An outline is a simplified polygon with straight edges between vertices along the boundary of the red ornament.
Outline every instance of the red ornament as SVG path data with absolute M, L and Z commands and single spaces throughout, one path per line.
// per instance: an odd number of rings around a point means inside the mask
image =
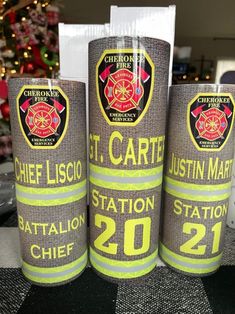
M 21 64 L 20 70 L 20 74 L 22 74 L 26 73 L 30 74 L 34 73 L 35 69 L 35 67 L 34 63 L 30 62 L 26 63 L 22 65 Z
M 11 10 L 7 15 L 7 16 L 9 19 L 10 24 L 14 24 L 16 20 L 16 12 L 13 10 Z
M 0 110 L 3 117 L 3 119 L 8 120 L 9 120 L 10 116 L 10 108 L 8 103 L 7 102 L 3 103 L 0 107 Z
M 34 61 L 35 65 L 36 65 L 46 70 L 47 68 L 47 66 L 43 61 L 41 57 L 41 53 L 39 48 L 35 45 L 36 46 L 32 46 L 32 52 L 34 57 Z
M 0 98 L 3 99 L 7 99 L 8 95 L 8 88 L 7 84 L 5 80 L 0 80 Z
M 33 73 L 35 69 L 34 64 L 30 62 L 26 64 L 26 69 L 27 73 Z
M 51 5 L 48 5 L 46 9 L 47 20 L 49 25 L 51 26 L 56 25 L 59 23 L 59 8 L 55 6 Z

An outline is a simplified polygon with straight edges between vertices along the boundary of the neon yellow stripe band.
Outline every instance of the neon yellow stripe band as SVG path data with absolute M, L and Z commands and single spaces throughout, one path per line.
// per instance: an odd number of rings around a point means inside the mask
M 206 201 L 204 202 L 220 201 L 228 199 L 231 193 L 231 182 L 223 184 L 215 185 L 200 185 L 182 182 L 165 176 L 164 179 L 165 180 L 164 185 L 164 190 L 168 193 L 176 197 L 188 200 L 197 201 Z
M 83 271 L 86 266 L 88 257 L 87 250 L 85 252 L 80 258 L 75 261 L 65 265 L 57 267 L 39 267 L 33 266 L 23 261 L 22 266 L 22 271 L 24 274 L 26 278 L 35 282 L 49 284 L 62 282 L 70 279 L 76 276 Z
M 163 260 L 164 261 L 171 266 L 182 271 L 195 274 L 204 274 L 212 272 L 219 268 L 221 259 L 222 257 L 222 253 L 215 257 L 211 258 L 199 259 L 195 259 L 187 257 L 174 253 L 161 243 L 160 242 L 159 254 Z
M 205 202 L 220 201 L 227 199 L 228 199 L 231 194 L 232 193 L 227 193 L 220 195 L 214 195 L 208 196 L 202 195 L 202 196 L 191 194 L 182 193 L 171 189 L 165 186 L 164 190 L 173 196 L 184 199 L 188 200 Z
M 193 190 L 202 191 L 216 191 L 230 189 L 231 187 L 231 181 L 227 183 L 220 184 L 214 185 L 207 185 L 188 183 L 184 182 L 173 179 L 167 176 L 164 176 L 164 181 L 168 183 L 170 183 L 175 186 Z
M 113 169 L 105 167 L 101 167 L 90 163 L 90 170 L 91 170 L 97 173 L 113 176 L 124 177 L 136 177 L 136 178 L 140 177 L 156 175 L 157 174 L 162 173 L 163 169 L 163 165 L 161 165 L 161 166 L 148 169 L 129 170 L 117 169 Z
M 173 257 L 180 260 L 181 261 L 183 261 L 187 263 L 198 264 L 198 265 L 203 264 L 209 264 L 213 262 L 219 261 L 222 257 L 222 253 L 219 254 L 219 255 L 212 258 L 201 258 L 199 259 L 191 258 L 184 256 L 178 254 L 168 249 L 164 244 L 160 242 L 160 252 L 164 251 L 166 252 Z
M 72 185 L 59 187 L 49 188 L 50 187 L 42 188 L 38 188 L 26 187 L 16 183 L 16 189 L 20 191 L 32 194 L 45 194 L 43 195 L 50 194 L 59 194 L 73 191 L 83 187 L 85 184 L 86 186 L 86 180 L 84 180 L 80 182 Z
M 78 195 L 69 197 L 63 199 L 49 200 L 39 200 L 33 199 L 33 200 L 19 196 L 17 196 L 17 201 L 27 205 L 38 206 L 55 206 L 67 204 L 77 201 L 78 201 L 87 195 L 86 191 L 84 191 L 84 192 Z
M 142 259 L 137 260 L 133 261 L 123 261 L 110 259 L 102 256 L 97 253 L 90 247 L 90 260 L 93 267 L 101 273 L 108 276 L 115 278 L 122 278 L 124 279 L 137 278 L 146 274 L 150 272 L 156 266 L 157 262 L 156 257 L 157 259 L 157 250 L 149 256 Z
M 87 191 L 86 190 L 86 180 L 73 185 L 63 187 L 53 188 L 37 188 L 25 187 L 16 183 L 16 197 L 18 201 L 24 204 L 35 206 L 53 206 L 66 204 L 74 202 L 79 200 L 86 196 Z
M 137 190 L 145 190 L 154 188 L 160 186 L 162 183 L 162 178 L 154 181 L 150 183 L 134 183 L 130 184 L 124 183 L 113 183 L 102 180 L 96 179 L 90 176 L 90 182 L 95 185 L 101 187 L 109 189 L 120 190 L 130 190 L 128 191 Z
M 90 182 L 98 186 L 109 189 L 124 190 L 144 190 L 154 188 L 160 186 L 162 183 L 162 176 L 163 166 L 156 167 L 151 169 L 135 170 L 110 169 L 110 168 L 101 167 L 91 164 L 90 165 Z

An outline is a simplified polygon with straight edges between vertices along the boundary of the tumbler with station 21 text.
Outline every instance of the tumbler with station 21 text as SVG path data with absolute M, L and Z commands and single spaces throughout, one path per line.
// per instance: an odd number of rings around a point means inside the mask
M 15 174 L 18 221 L 22 258 L 22 272 L 28 280 L 38 285 L 59 285 L 70 281 L 79 276 L 85 268 L 87 261 L 87 241 L 86 184 L 86 149 L 85 104 L 85 84 L 73 81 L 23 78 L 10 79 L 9 86 L 9 94 L 11 114 L 11 123 Z
M 231 183 L 234 147 L 234 109 L 235 85 L 194 84 L 190 85 L 173 85 L 170 90 L 169 118 L 166 160 L 164 182 L 164 193 L 160 244 L 160 256 L 167 265 L 180 272 L 195 276 L 204 276 L 215 272 L 220 266 L 222 257 L 225 229 L 231 191 Z
M 167 101 L 169 62 L 170 44 L 164 41 L 145 37 L 107 37 L 90 42 L 89 49 L 89 96 L 90 152 L 90 259 L 92 267 L 100 276 L 113 281 L 133 280 L 143 277 L 152 271 L 156 265 L 156 261 L 158 249 L 158 235 L 164 150 L 166 109 Z

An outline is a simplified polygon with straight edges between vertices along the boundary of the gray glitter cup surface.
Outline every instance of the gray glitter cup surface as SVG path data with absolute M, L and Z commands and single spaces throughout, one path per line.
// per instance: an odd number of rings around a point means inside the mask
M 48 286 L 64 284 L 79 276 L 87 264 L 87 234 L 86 191 L 86 142 L 85 99 L 85 84 L 78 82 L 61 80 L 39 79 L 23 78 L 25 79 L 10 79 L 9 84 L 9 96 L 11 115 L 11 125 L 12 133 L 18 218 L 22 258 L 22 270 L 26 278 L 36 284 Z
M 160 244 L 160 256 L 168 265 L 178 271 L 195 276 L 204 276 L 214 272 L 220 267 L 224 243 L 224 237 L 229 198 L 231 191 L 231 179 L 233 162 L 234 142 L 234 107 L 235 85 L 196 84 L 194 85 L 186 85 L 172 86 L 170 91 L 169 120 L 165 166 L 164 171 L 164 192 Z
M 108 37 L 89 42 L 89 94 L 90 154 L 90 257 L 92 266 L 101 277 L 114 281 L 137 280 L 151 272 L 155 266 L 158 246 L 159 215 L 160 207 L 162 174 L 164 150 L 169 64 L 170 44 L 161 40 L 144 37 Z

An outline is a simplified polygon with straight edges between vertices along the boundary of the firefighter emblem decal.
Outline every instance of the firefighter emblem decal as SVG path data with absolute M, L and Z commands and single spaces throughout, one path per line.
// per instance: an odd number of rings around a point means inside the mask
M 218 151 L 222 149 L 226 142 L 229 137 L 230 133 L 232 129 L 234 117 L 234 101 L 231 94 L 215 94 L 211 93 L 209 94 L 198 94 L 189 104 L 188 109 L 188 126 L 190 135 L 193 142 L 197 149 L 203 151 Z
M 55 86 L 49 89 L 48 86 L 43 87 L 41 86 L 24 86 L 21 90 L 17 98 L 17 103 L 18 117 L 22 133 L 30 147 L 34 149 L 55 149 L 61 142 L 66 132 L 69 112 L 69 102 L 67 97 L 61 89 Z
M 105 119 L 111 125 L 137 125 L 148 109 L 149 104 L 151 100 L 154 80 L 154 65 L 148 54 L 143 50 L 121 49 L 119 50 L 105 50 L 98 63 L 96 69 L 96 81 L 98 102 Z

